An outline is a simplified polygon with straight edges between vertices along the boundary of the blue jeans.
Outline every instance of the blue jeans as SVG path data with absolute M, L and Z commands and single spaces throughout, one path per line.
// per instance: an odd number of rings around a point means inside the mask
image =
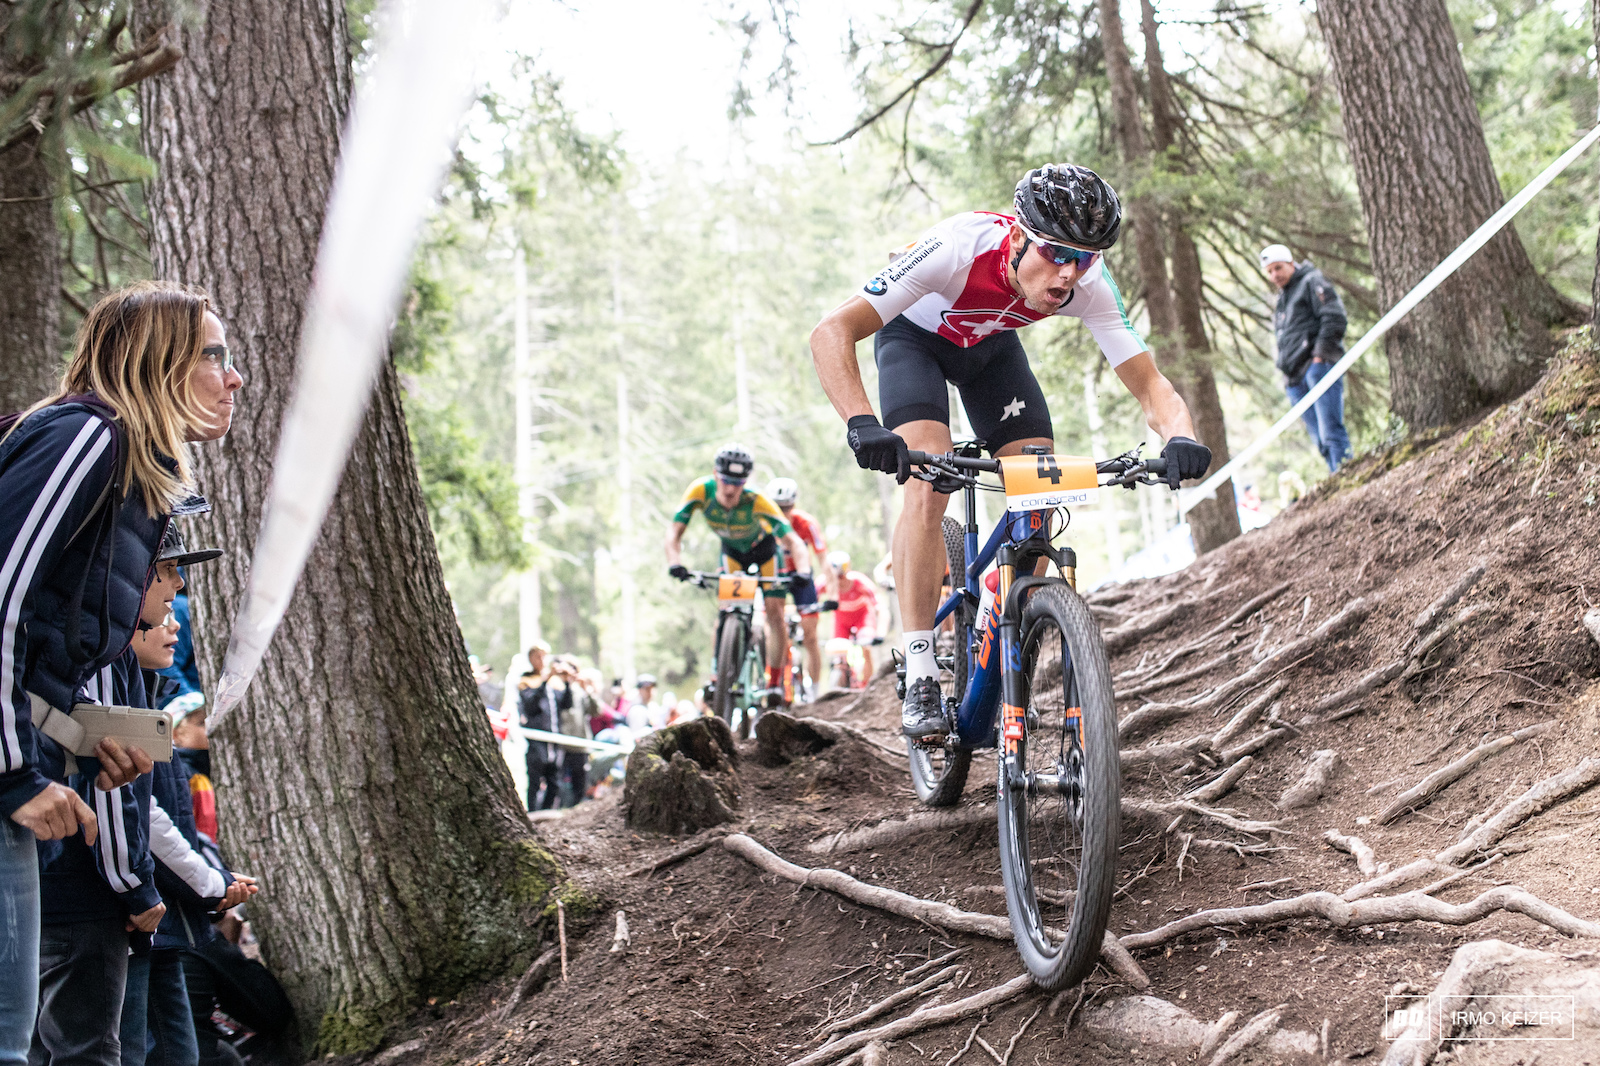
M 199 1050 L 184 976 L 181 952 L 174 948 L 157 948 L 145 956 L 130 957 L 121 1026 L 121 1066 L 198 1066 Z
M 1344 380 L 1342 376 L 1309 408 L 1301 414 L 1314 445 L 1332 473 L 1350 456 L 1351 448 L 1344 422 Z M 1300 381 L 1286 385 L 1285 390 L 1292 404 L 1298 403 L 1326 374 L 1331 364 L 1313 361 L 1308 366 Z
M 121 1066 L 119 1032 L 130 944 L 123 917 L 71 923 L 44 925 L 41 930 L 39 954 L 39 1016 L 29 1057 L 30 1066 Z
M 34 834 L 7 817 L 0 816 L 0 893 L 0 1066 L 23 1066 L 27 1060 L 37 1012 L 38 994 L 40 911 L 37 848 Z

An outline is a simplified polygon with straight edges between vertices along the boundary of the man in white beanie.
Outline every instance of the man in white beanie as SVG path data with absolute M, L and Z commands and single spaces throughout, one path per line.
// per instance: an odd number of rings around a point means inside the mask
M 1274 313 L 1276 348 L 1275 365 L 1283 373 L 1285 390 L 1292 403 L 1298 403 L 1343 355 L 1347 317 L 1339 296 L 1327 279 L 1309 260 L 1296 264 L 1288 247 L 1273 243 L 1260 252 L 1261 269 L 1279 290 Z M 1351 446 L 1344 422 L 1344 383 L 1341 377 L 1302 416 L 1314 444 L 1332 472 L 1350 455 Z

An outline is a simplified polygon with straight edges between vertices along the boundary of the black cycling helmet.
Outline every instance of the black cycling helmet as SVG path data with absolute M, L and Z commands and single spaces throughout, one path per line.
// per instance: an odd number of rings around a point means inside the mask
M 1085 167 L 1068 164 L 1048 164 L 1028 173 L 1017 183 L 1014 202 L 1017 218 L 1025 228 L 1045 238 L 1102 252 L 1114 245 L 1120 233 L 1121 207 L 1115 191 L 1093 171 Z
M 732 479 L 744 480 L 748 478 L 753 470 L 754 462 L 752 455 L 740 444 L 727 444 L 716 454 L 714 468 L 717 475 Z

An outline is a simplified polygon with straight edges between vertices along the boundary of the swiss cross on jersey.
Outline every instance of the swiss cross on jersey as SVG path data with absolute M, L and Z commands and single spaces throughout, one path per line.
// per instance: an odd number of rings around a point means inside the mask
M 933 226 L 919 241 L 863 285 L 858 294 L 874 307 L 885 324 L 900 314 L 915 325 L 962 347 L 971 347 L 1004 330 L 1014 330 L 1051 316 L 1032 310 L 1010 284 L 1008 270 L 1012 217 L 989 212 L 970 212 L 949 218 Z M 1092 332 L 1113 367 L 1147 349 L 1126 318 L 1119 291 L 1101 259 L 1084 274 L 1056 315 L 1081 318 Z

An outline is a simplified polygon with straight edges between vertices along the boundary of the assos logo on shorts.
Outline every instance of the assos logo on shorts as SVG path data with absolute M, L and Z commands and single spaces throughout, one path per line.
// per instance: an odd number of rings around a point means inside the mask
M 928 640 L 919 639 L 910 643 L 907 649 L 909 654 L 920 654 L 928 650 L 929 646 Z
M 864 290 L 870 294 L 880 296 L 887 292 L 888 286 L 888 282 L 881 276 L 875 276 L 864 286 Z

